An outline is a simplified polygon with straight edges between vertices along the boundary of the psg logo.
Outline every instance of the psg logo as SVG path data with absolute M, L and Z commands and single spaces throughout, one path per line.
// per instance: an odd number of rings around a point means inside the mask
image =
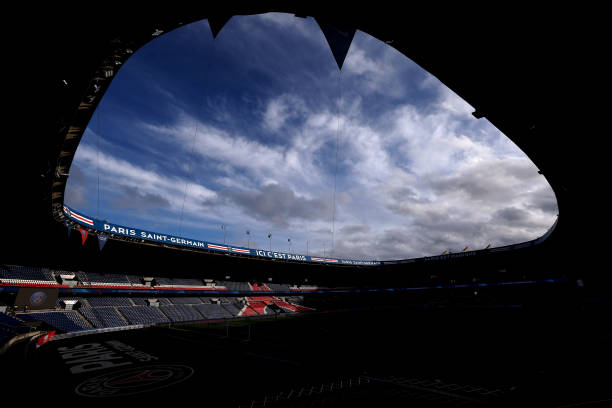
M 29 301 L 31 306 L 38 306 L 44 303 L 47 298 L 47 297 L 46 293 L 39 291 L 34 293 L 30 296 L 30 297 Z
M 91 397 L 118 397 L 148 392 L 173 385 L 188 379 L 193 374 L 194 370 L 190 367 L 182 365 L 153 365 L 136 368 L 126 369 L 102 375 L 86 380 L 76 387 L 75 393 L 82 396 Z

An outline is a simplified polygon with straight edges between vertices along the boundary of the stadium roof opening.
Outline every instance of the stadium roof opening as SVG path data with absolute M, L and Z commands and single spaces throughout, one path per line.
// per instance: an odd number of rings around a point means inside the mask
M 517 243 L 541 237 L 553 224 L 558 212 L 554 192 L 531 160 L 485 118 L 475 119 L 472 107 L 391 45 L 358 30 L 353 35 L 333 34 L 315 20 L 277 12 L 260 15 L 233 16 L 214 37 L 207 21 L 193 23 L 161 35 L 140 49 L 122 66 L 99 105 L 81 141 L 70 170 L 65 199 L 67 209 L 88 220 L 148 231 L 159 236 L 187 237 L 223 245 L 327 257 L 372 260 L 412 258 Z

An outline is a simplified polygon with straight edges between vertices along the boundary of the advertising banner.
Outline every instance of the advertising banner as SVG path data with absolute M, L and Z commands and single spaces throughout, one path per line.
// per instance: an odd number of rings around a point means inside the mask
M 315 257 L 298 254 L 247 248 L 234 246 L 181 237 L 173 235 L 158 233 L 115 224 L 108 222 L 99 220 L 76 212 L 64 205 L 64 212 L 67 217 L 80 224 L 94 229 L 112 238 L 113 235 L 123 236 L 138 239 L 198 249 L 237 254 L 241 254 L 283 260 L 332 264 L 357 265 L 372 266 L 382 264 L 378 261 L 368 261 L 333 258 L 325 258 Z
M 58 288 L 51 288 L 21 287 L 18 291 L 15 301 L 15 305 L 19 307 L 20 309 L 25 307 L 29 310 L 51 309 L 55 308 L 59 292 Z

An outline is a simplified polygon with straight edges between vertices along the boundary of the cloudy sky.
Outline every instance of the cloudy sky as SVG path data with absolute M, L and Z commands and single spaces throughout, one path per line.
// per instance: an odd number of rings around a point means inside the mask
M 556 221 L 557 205 L 553 191 L 526 155 L 486 120 L 472 117 L 473 108 L 424 70 L 390 46 L 357 30 L 341 72 L 316 21 L 279 13 L 255 16 L 234 16 L 213 41 L 207 21 L 191 24 L 159 37 L 136 52 L 119 71 L 90 122 L 72 164 L 66 192 L 66 204 L 87 215 L 122 225 L 220 243 L 224 240 L 235 245 L 288 251 L 311 254 L 358 259 L 398 259 L 440 254 L 446 250 L 456 252 L 468 246 L 472 249 L 516 243 L 540 237 Z

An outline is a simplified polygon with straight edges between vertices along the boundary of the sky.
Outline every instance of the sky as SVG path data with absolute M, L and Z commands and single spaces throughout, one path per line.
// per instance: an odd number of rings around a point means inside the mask
M 312 255 L 369 260 L 404 259 L 472 249 L 513 244 L 541 237 L 553 224 L 558 214 L 555 193 L 530 159 L 489 121 L 472 117 L 473 108 L 435 78 L 394 48 L 358 30 L 340 71 L 316 20 L 279 13 L 252 16 L 233 16 L 214 40 L 206 19 L 161 35 L 134 53 L 118 72 L 96 110 L 77 149 L 66 188 L 65 203 L 80 213 L 116 224 L 206 241 Z

